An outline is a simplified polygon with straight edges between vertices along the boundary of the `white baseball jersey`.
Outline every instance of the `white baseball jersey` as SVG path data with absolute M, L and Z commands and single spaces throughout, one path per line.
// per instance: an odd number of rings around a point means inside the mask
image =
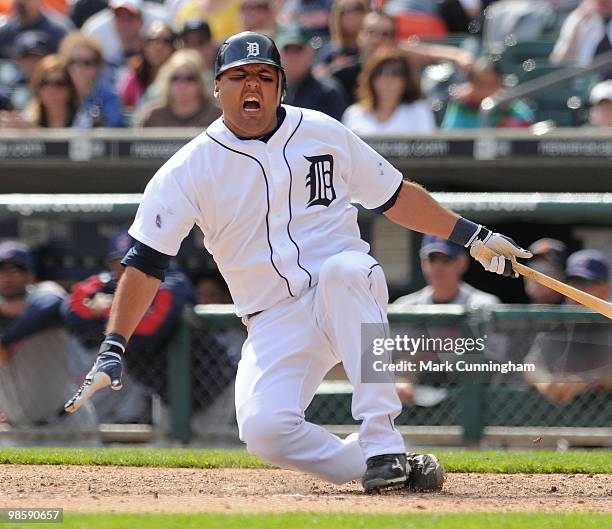
M 287 114 L 281 126 L 267 142 L 238 139 L 225 125 L 220 117 L 207 130 L 177 152 L 155 175 L 147 186 L 134 222 L 129 231 L 134 238 L 164 254 L 175 256 L 194 223 L 204 232 L 204 244 L 215 260 L 230 289 L 239 317 L 266 309 L 287 298 L 298 297 L 307 289 L 317 284 L 319 269 L 326 259 L 342 251 L 353 250 L 368 252 L 370 246 L 361 239 L 357 222 L 357 210 L 350 202 L 357 202 L 369 209 L 377 208 L 389 200 L 402 182 L 402 174 L 359 138 L 335 120 L 319 112 L 284 105 Z

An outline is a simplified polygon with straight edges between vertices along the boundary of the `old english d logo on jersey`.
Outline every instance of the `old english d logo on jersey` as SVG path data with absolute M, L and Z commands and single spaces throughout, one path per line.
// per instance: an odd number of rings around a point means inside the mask
M 257 42 L 247 42 L 247 57 L 258 56 L 260 55 L 259 43 Z
M 310 197 L 306 207 L 317 205 L 329 206 L 336 197 L 336 193 L 333 184 L 333 156 L 328 154 L 326 155 L 315 156 L 309 157 L 305 156 L 305 159 L 311 163 L 308 174 L 306 177 L 306 186 L 310 188 Z

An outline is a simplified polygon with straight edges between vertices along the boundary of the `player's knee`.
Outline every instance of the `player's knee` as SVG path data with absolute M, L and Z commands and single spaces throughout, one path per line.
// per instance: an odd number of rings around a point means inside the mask
M 274 412 L 264 412 L 262 411 L 245 419 L 240 427 L 240 438 L 247 446 L 247 450 L 251 453 L 265 458 L 271 456 L 280 456 L 283 450 L 284 440 L 288 439 L 303 420 L 300 418 L 288 413 Z
M 368 268 L 362 263 L 352 258 L 350 254 L 345 253 L 341 253 L 328 258 L 323 264 L 319 273 L 319 284 L 334 286 L 337 285 L 348 285 L 355 284 L 355 282 L 367 278 Z

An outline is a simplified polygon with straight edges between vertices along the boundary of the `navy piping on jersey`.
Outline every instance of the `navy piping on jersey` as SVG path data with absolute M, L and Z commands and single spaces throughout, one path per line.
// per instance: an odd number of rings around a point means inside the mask
M 267 239 L 270 250 L 270 260 L 273 267 L 279 276 L 285 280 L 290 297 L 295 297 L 291 290 L 289 282 L 286 277 L 282 275 L 276 266 L 273 260 L 273 251 L 270 238 L 269 223 L 270 204 L 269 195 L 269 186 L 266 174 L 262 164 L 254 157 L 248 154 L 231 148 L 225 145 L 206 132 L 206 135 L 222 147 L 230 151 L 244 156 L 255 161 L 261 169 L 265 181 L 266 189 L 267 210 L 266 213 L 266 225 Z
M 291 134 L 287 140 L 283 148 L 283 156 L 290 174 L 289 191 L 288 201 L 289 211 L 289 219 L 287 225 L 287 232 L 290 239 L 296 248 L 298 253 L 297 258 L 297 264 L 299 268 L 306 272 L 309 278 L 309 288 L 312 287 L 312 276 L 300 263 L 300 248 L 292 237 L 290 231 L 290 223 L 292 219 L 291 197 L 292 183 L 292 171 L 286 156 L 286 148 L 289 142 L 297 131 L 303 120 L 303 114 L 300 109 L 300 119 L 295 129 Z

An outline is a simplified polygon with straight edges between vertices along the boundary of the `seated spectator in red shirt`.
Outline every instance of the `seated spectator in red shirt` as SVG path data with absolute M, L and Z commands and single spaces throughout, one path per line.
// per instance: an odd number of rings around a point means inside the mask
M 146 127 L 195 127 L 202 128 L 206 127 L 221 115 L 221 111 L 212 98 L 208 95 L 203 78 L 203 72 L 199 54 L 193 50 L 178 50 L 161 68 L 155 83 L 160 93 L 160 97 L 142 108 L 139 126 Z
M 195 300 L 191 284 L 185 275 L 174 267 L 167 271 L 165 279 L 161 284 L 151 306 L 136 328 L 126 351 L 127 373 L 130 381 L 121 392 L 111 392 L 100 399 L 94 398 L 94 403 L 102 421 L 121 422 L 136 422 L 150 419 L 147 399 L 152 391 L 164 397 L 166 389 L 165 368 L 166 357 L 162 352 L 163 347 L 178 325 L 185 305 Z M 82 346 L 83 377 L 92 359 L 97 355 L 99 343 L 103 337 L 117 283 L 124 270 L 121 260 L 132 246 L 133 240 L 126 231 L 120 231 L 111 238 L 108 254 L 109 270 L 89 277 L 74 285 L 68 299 L 63 303 L 62 312 L 64 322 Z

